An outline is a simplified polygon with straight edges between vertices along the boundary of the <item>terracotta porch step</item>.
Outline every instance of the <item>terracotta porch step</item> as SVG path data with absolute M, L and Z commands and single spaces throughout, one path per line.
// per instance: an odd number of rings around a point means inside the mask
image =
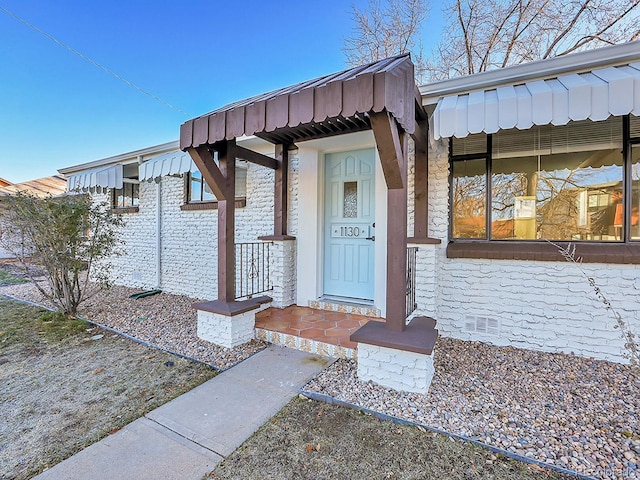
M 323 310 L 307 307 L 291 306 L 284 309 L 269 308 L 256 314 L 255 326 L 258 338 L 274 343 L 309 352 L 339 358 L 353 358 L 357 344 L 348 340 L 351 334 L 370 321 L 383 321 L 379 318 L 374 318 L 348 313 Z

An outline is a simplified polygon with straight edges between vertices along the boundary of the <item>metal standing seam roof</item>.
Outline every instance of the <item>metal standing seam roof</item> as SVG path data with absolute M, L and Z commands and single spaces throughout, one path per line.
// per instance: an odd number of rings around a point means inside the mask
M 518 84 L 506 85 L 445 96 L 438 100 L 431 122 L 434 139 L 453 136 L 460 138 L 477 133 L 494 133 L 502 129 L 528 129 L 535 125 L 565 125 L 572 121 L 587 120 L 600 121 L 612 116 L 620 116 L 632 113 L 640 116 L 640 61 L 627 64 L 594 69 L 578 73 L 560 74 L 551 78 L 528 81 Z
M 357 67 L 236 102 L 184 123 L 180 130 L 180 148 L 184 150 L 252 134 L 273 143 L 292 143 L 298 140 L 361 130 L 370 128 L 368 113 L 386 110 L 393 116 L 407 133 L 413 133 L 415 126 L 415 92 L 414 67 L 408 53 Z

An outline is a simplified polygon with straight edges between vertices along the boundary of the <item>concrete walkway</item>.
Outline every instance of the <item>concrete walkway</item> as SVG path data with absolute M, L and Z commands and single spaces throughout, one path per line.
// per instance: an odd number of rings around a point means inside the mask
M 190 479 L 199 480 L 214 468 L 217 463 L 231 453 L 296 395 L 300 387 L 330 363 L 329 359 L 282 347 L 271 346 L 187 393 L 160 407 L 111 435 L 37 476 L 37 480 L 114 479 Z

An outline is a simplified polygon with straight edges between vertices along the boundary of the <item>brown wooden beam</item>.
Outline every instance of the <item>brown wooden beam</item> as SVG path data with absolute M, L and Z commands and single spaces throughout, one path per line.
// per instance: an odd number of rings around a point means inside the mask
M 233 302 L 235 298 L 235 245 L 234 238 L 235 216 L 235 164 L 236 160 L 234 155 L 235 139 L 227 142 L 226 148 L 221 148 L 218 153 L 219 170 L 224 179 L 226 196 L 224 200 L 218 197 L 218 300 L 222 302 Z
M 385 179 L 388 189 L 401 189 L 405 188 L 406 174 L 403 179 L 402 171 L 406 169 L 406 160 L 403 153 L 397 121 L 385 110 L 380 113 L 370 113 L 371 126 L 374 134 Z
M 416 120 L 416 123 L 414 132 L 411 136 L 414 141 L 415 145 L 415 150 L 418 150 L 426 152 L 428 148 L 428 121 L 424 120 L 420 121 Z
M 203 179 L 211 189 L 218 200 L 234 199 L 234 196 L 229 193 L 227 186 L 227 180 L 216 164 L 214 157 L 208 147 L 204 146 L 203 147 L 191 148 L 187 150 L 189 154 L 198 168 L 202 175 Z
M 274 196 L 274 236 L 287 236 L 288 200 L 288 145 L 284 144 L 277 144 L 275 147 L 275 157 L 278 167 L 275 171 Z
M 252 163 L 268 168 L 275 170 L 279 167 L 279 163 L 275 159 L 254 151 L 243 147 L 238 145 L 236 145 L 234 150 L 236 158 L 245 160 Z
M 414 157 L 415 161 L 414 180 L 414 238 L 424 238 L 428 237 L 428 158 L 427 149 L 426 128 L 426 121 L 416 122 L 416 129 L 413 137 L 415 145 L 415 153 Z

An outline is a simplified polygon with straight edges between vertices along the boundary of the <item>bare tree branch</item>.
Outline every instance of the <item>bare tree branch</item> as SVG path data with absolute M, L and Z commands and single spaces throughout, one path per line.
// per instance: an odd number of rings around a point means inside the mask
M 442 41 L 433 50 L 427 64 L 429 80 L 438 80 L 550 57 L 600 46 L 619 43 L 640 38 L 640 0 L 485 0 L 453 0 L 444 10 L 447 21 L 445 34 Z
M 640 5 L 640 0 L 634 0 L 625 11 L 619 14 L 617 18 L 610 23 L 606 25 L 598 32 L 591 36 L 585 37 L 576 42 L 574 46 L 562 52 L 560 55 L 563 55 L 579 49 L 586 45 L 589 41 L 598 40 L 608 43 L 614 43 L 602 38 L 602 35 L 622 21 L 623 21 L 626 16 L 630 14 L 633 9 Z M 640 34 L 640 30 L 633 35 L 632 40 L 637 39 Z
M 352 10 L 354 28 L 352 34 L 344 40 L 344 45 L 343 49 L 349 65 L 354 66 L 410 52 L 416 65 L 416 73 L 419 78 L 425 70 L 425 63 L 422 52 L 422 45 L 419 38 L 422 24 L 428 14 L 428 5 L 426 0 L 386 0 L 384 5 L 378 0 L 369 0 L 368 10 L 360 10 L 353 5 Z
M 591 0 L 585 0 L 584 2 L 575 14 L 565 29 L 556 34 L 556 36 L 547 49 L 547 51 L 543 54 L 542 58 L 547 58 L 552 55 L 554 49 L 573 29 L 579 20 L 582 15 L 591 4 Z

